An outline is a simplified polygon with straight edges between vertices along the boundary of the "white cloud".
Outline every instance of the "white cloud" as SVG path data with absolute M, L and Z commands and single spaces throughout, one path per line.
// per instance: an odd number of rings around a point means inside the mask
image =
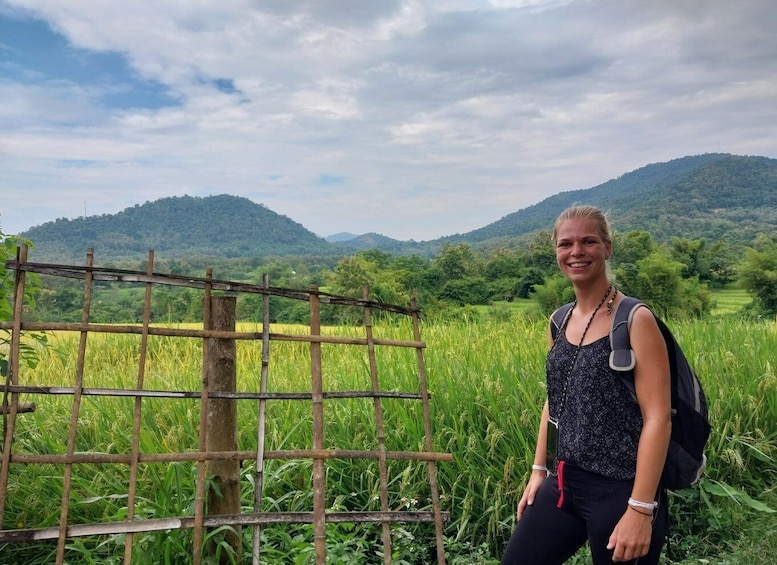
M 426 239 L 476 229 L 558 191 L 589 187 L 651 162 L 711 151 L 777 156 L 777 14 L 769 0 L 656 2 L 632 0 L 542 1 L 474 0 L 373 2 L 208 0 L 196 1 L 0 0 L 0 15 L 32 14 L 66 37 L 75 55 L 121 54 L 128 68 L 86 76 L 61 76 L 7 43 L 8 62 L 0 67 L 0 183 L 4 187 L 0 226 L 8 233 L 56 218 L 82 216 L 86 199 L 89 213 L 112 213 L 130 205 L 167 196 L 230 193 L 249 197 L 321 234 L 372 231 L 402 239 Z M 154 104 L 130 102 L 146 88 L 154 91 Z

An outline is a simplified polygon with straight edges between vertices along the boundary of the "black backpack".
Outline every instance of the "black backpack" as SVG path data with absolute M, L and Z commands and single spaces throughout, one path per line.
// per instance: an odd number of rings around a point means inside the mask
M 691 487 L 698 482 L 706 467 L 705 447 L 711 431 L 706 400 L 701 384 L 671 332 L 662 320 L 654 315 L 667 346 L 671 376 L 671 392 L 672 426 L 671 437 L 661 481 L 664 488 L 673 490 Z M 610 367 L 618 372 L 636 402 L 633 372 L 636 360 L 630 346 L 629 329 L 633 315 L 637 308 L 648 306 L 635 298 L 625 296 L 617 305 L 610 332 Z M 554 340 L 572 308 L 571 302 L 556 310 L 551 317 L 551 333 Z

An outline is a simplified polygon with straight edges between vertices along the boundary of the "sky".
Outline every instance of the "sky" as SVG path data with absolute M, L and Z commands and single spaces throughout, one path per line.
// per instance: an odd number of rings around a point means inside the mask
M 55 219 L 118 213 L 125 208 L 166 197 L 229 194 L 245 197 L 293 220 L 319 235 L 377 232 L 396 239 L 423 241 L 478 229 L 559 192 L 589 188 L 646 165 L 691 155 L 716 152 L 777 157 L 777 8 L 769 0 L 0 0 L 0 231 L 11 235 Z

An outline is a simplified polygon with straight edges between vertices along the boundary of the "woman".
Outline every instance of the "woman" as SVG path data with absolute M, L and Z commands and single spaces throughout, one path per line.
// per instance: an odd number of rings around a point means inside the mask
M 517 508 L 517 525 L 502 558 L 502 565 L 561 565 L 588 541 L 595 565 L 616 562 L 658 564 L 668 520 L 664 493 L 659 484 L 671 432 L 669 363 L 665 343 L 652 313 L 646 308 L 636 309 L 629 332 L 636 359 L 634 374 L 637 403 L 609 366 L 611 315 L 623 296 L 609 280 L 606 265 L 612 250 L 610 230 L 603 212 L 592 206 L 575 206 L 563 211 L 556 222 L 553 235 L 558 266 L 574 287 L 576 299 L 570 314 L 559 330 L 555 344 L 552 339 L 546 365 L 548 398 L 544 405 L 531 474 Z

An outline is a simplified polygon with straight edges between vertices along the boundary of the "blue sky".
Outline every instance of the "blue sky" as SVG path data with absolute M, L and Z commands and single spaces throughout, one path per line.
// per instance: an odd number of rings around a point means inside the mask
M 777 157 L 777 13 L 771 0 L 491 0 L 293 0 L 201 0 L 193 3 L 174 0 L 0 0 L 0 230 L 14 234 L 56 218 L 115 213 L 127 207 L 169 196 L 241 195 L 287 216 L 320 235 L 375 232 L 399 239 L 425 240 L 476 229 L 558 192 L 591 187 L 647 164 L 710 151 Z

